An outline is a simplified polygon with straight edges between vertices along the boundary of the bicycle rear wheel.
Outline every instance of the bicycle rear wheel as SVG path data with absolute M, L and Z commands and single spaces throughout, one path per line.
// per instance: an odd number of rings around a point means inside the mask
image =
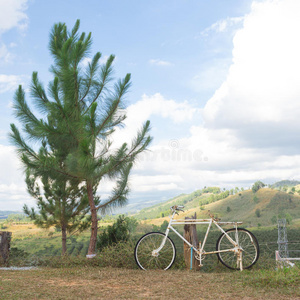
M 152 270 L 157 269 L 166 270 L 170 268 L 174 262 L 176 255 L 176 249 L 174 243 L 168 236 L 162 249 L 158 252 L 154 251 L 160 247 L 165 237 L 165 234 L 158 232 L 151 232 L 141 237 L 137 243 L 135 247 L 134 254 L 136 262 L 141 269 L 146 270 Z
M 242 263 L 243 269 L 247 269 L 253 266 L 257 261 L 259 257 L 259 245 L 255 236 L 249 231 L 245 229 L 241 228 L 237 229 L 233 228 L 226 231 L 226 232 L 234 241 L 238 242 L 238 244 L 242 249 Z M 237 255 L 235 252 L 229 251 L 231 252 L 225 252 L 217 253 L 217 255 L 222 264 L 231 269 L 235 270 L 239 270 L 240 268 Z M 233 244 L 229 240 L 225 234 L 223 233 L 219 238 L 216 245 L 216 250 L 220 251 L 233 248 Z

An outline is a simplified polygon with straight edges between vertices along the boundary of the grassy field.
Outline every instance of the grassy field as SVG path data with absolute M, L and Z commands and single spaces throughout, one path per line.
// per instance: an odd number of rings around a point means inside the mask
M 138 269 L 133 256 L 135 242 L 141 235 L 154 229 L 152 224 L 159 226 L 166 218 L 152 219 L 140 222 L 132 242 L 124 244 L 121 243 L 111 248 L 106 248 L 90 261 L 85 258 L 89 237 L 88 231 L 76 236 L 68 237 L 68 249 L 71 256 L 64 258 L 60 258 L 61 246 L 61 235 L 53 229 L 47 230 L 38 229 L 32 224 L 7 224 L 5 230 L 14 232 L 11 247 L 18 250 L 12 250 L 11 265 L 25 266 L 38 266 L 34 270 L 8 270 L 0 269 L 0 299 L 100 299 L 104 298 L 113 299 L 142 299 L 146 298 L 163 299 L 185 299 L 189 298 L 206 299 L 300 299 L 300 277 L 299 264 L 293 268 L 276 270 L 274 251 L 278 248 L 277 241 L 278 234 L 276 226 L 262 226 L 249 228 L 258 239 L 261 250 L 261 255 L 259 261 L 252 269 L 241 272 L 232 272 L 219 263 L 215 255 L 208 256 L 204 261 L 204 267 L 198 272 L 185 270 L 181 253 L 184 244 L 176 235 L 171 233 L 170 237 L 174 240 L 178 253 L 174 268 L 167 271 L 157 271 L 145 272 Z M 289 241 L 299 239 L 299 220 L 294 222 L 287 228 Z M 215 249 L 215 243 L 221 232 L 212 231 L 207 242 L 207 251 Z M 269 201 L 262 190 L 259 202 L 251 205 L 261 205 L 261 210 L 266 212 Z M 225 204 L 221 200 L 207 206 L 213 206 L 221 212 L 226 209 L 229 202 Z M 240 198 L 240 205 L 252 195 L 245 193 L 244 199 Z M 204 231 L 199 226 L 198 231 L 201 240 L 204 235 Z M 192 208 L 185 214 L 192 215 Z M 234 201 L 231 208 L 234 210 Z
M 189 299 L 300 299 L 300 270 L 287 270 L 268 272 L 258 271 L 236 272 L 229 272 L 213 274 L 180 270 L 158 271 L 147 271 L 112 268 L 77 267 L 63 269 L 51 268 L 41 268 L 33 270 L 17 271 L 0 270 L 0 299 L 121 299 Z

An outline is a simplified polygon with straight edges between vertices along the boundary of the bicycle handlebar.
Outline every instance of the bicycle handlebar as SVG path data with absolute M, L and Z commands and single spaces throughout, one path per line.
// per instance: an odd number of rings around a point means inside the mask
M 183 208 L 185 207 L 183 206 L 175 206 L 177 205 L 173 206 L 170 208 L 172 211 L 180 211 L 184 212 Z

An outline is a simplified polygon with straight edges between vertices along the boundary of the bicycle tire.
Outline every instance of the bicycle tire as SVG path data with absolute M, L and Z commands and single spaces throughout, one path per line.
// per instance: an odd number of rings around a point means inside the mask
M 239 245 L 243 249 L 242 256 L 242 261 L 243 269 L 248 269 L 252 267 L 257 261 L 259 257 L 259 245 L 257 240 L 253 233 L 243 228 L 237 228 Z M 240 270 L 237 261 L 237 255 L 233 252 L 223 252 L 221 253 L 217 253 L 218 258 L 221 262 L 224 265 L 228 268 L 234 270 Z M 218 251 L 232 248 L 233 246 L 226 236 L 224 232 L 217 241 L 216 246 L 216 250 Z M 232 239 L 236 241 L 235 235 L 236 231 L 235 227 L 230 229 L 226 230 L 226 232 Z
M 176 256 L 176 249 L 174 244 L 172 240 L 168 237 L 167 238 L 164 246 L 157 255 L 153 255 L 153 250 L 157 249 L 161 244 L 165 235 L 164 233 L 156 232 L 150 232 L 141 237 L 138 241 L 135 247 L 134 254 L 135 260 L 140 269 L 147 270 L 166 270 L 170 268 L 173 264 L 175 260 Z

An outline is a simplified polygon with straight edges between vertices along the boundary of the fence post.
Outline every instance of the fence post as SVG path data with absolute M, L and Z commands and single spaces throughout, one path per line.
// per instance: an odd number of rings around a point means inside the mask
M 13 234 L 10 232 L 0 231 L 0 265 L 7 265 L 8 263 L 10 247 L 11 235 Z
M 198 270 L 200 269 L 199 262 L 195 257 L 195 251 L 191 251 L 193 250 L 185 243 L 184 244 L 184 256 L 186 267 L 189 269 Z M 190 224 L 186 224 L 184 227 L 184 238 L 189 242 L 195 247 L 198 248 L 199 246 L 199 241 L 197 236 L 196 225 L 194 224 L 188 225 Z M 196 212 L 195 215 L 191 217 L 186 217 L 185 219 L 187 220 L 192 219 L 196 219 Z

